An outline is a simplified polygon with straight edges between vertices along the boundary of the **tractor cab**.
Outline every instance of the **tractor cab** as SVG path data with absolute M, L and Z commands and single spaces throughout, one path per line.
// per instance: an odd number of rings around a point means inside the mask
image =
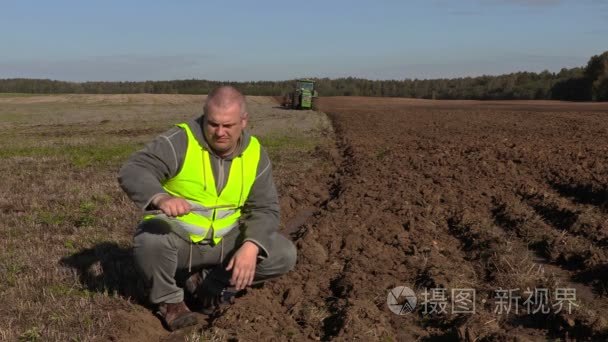
M 315 82 L 311 80 L 301 79 L 296 81 L 295 85 L 295 89 L 290 93 L 284 96 L 283 106 L 287 108 L 298 109 L 312 109 L 313 105 L 313 98 L 317 97 L 317 93 L 315 89 Z

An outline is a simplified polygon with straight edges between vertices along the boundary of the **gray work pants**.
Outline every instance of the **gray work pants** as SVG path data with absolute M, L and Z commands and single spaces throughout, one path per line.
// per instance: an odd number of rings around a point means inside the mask
M 134 259 L 150 291 L 149 296 L 151 303 L 177 303 L 183 301 L 184 293 L 176 280 L 176 275 L 182 274 L 188 277 L 188 270 L 191 266 L 191 272 L 205 270 L 206 276 L 204 282 L 205 289 L 211 293 L 218 293 L 229 284 L 232 272 L 225 270 L 233 254 L 242 245 L 242 235 L 239 229 L 235 229 L 223 238 L 218 245 L 200 244 L 193 244 L 187 235 L 171 228 L 170 224 L 160 219 L 152 219 L 142 222 L 139 226 L 134 237 Z M 268 257 L 259 257 L 255 272 L 254 283 L 259 283 L 286 273 L 293 268 L 296 262 L 296 249 L 293 243 L 281 234 L 275 232 L 272 237 L 270 246 L 265 246 L 268 250 Z

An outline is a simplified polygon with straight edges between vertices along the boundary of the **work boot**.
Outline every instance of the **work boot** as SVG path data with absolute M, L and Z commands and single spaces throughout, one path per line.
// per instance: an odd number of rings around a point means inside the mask
M 206 293 L 199 288 L 198 299 L 202 306 L 201 312 L 207 315 L 211 315 L 218 311 L 221 308 L 234 303 L 237 292 L 236 288 L 232 287 L 227 287 L 222 290 L 219 294 L 214 294 Z
M 170 331 L 172 331 L 183 328 L 189 326 L 197 324 L 197 320 L 195 314 L 190 311 L 183 301 L 178 303 L 163 303 L 159 305 L 159 314 L 163 319 L 166 326 Z

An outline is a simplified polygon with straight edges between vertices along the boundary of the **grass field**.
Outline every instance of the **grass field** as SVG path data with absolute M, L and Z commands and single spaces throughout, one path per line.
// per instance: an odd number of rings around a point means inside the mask
M 117 339 L 127 339 L 123 332 L 133 329 L 133 322 L 139 322 L 142 328 L 132 333 L 143 340 L 157 338 L 168 335 L 145 305 L 142 288 L 131 262 L 131 237 L 140 214 L 138 210 L 125 196 L 117 184 L 116 177 L 118 169 L 130 154 L 175 123 L 189 119 L 201 113 L 203 97 L 176 95 L 79 95 L 31 96 L 1 94 L 0 99 L 0 209 L 3 223 L 0 232 L 0 336 L 0 340 L 79 341 Z M 311 158 L 311 152 L 325 140 L 317 138 L 329 125 L 324 117 L 303 117 L 301 113 L 274 108 L 275 104 L 269 98 L 250 98 L 249 103 L 253 130 L 267 146 L 278 174 L 284 173 L 297 162 Z

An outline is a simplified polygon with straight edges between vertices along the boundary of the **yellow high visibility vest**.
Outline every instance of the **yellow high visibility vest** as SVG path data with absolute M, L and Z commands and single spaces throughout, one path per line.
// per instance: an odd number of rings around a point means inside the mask
M 248 196 L 257 174 L 261 148 L 258 140 L 252 136 L 246 149 L 232 160 L 228 178 L 222 191 L 218 194 L 216 190 L 216 184 L 213 173 L 209 151 L 200 145 L 187 124 L 183 123 L 177 125 L 187 133 L 188 144 L 183 166 L 177 175 L 162 184 L 166 192 L 173 196 L 186 199 L 192 205 L 192 211 L 180 217 L 168 217 L 164 214 L 144 216 L 144 220 L 157 217 L 170 221 L 172 225 L 187 232 L 193 242 L 197 243 L 208 237 L 212 238 L 215 244 L 219 243 L 223 237 L 233 229 L 238 227 L 241 214 L 241 209 Z

